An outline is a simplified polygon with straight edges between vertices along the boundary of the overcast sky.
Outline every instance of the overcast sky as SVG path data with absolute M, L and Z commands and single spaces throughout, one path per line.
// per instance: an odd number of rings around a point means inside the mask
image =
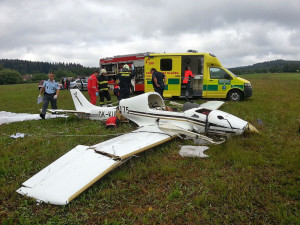
M 189 49 L 194 49 L 200 52 L 209 52 L 215 54 L 225 67 L 245 66 L 260 62 L 278 59 L 295 60 L 300 60 L 300 0 L 212 0 L 206 1 L 198 0 L 76 0 L 0 0 L 0 58 L 50 62 L 72 62 L 92 67 L 98 66 L 100 58 L 123 54 L 128 54 L 144 52 L 185 52 Z

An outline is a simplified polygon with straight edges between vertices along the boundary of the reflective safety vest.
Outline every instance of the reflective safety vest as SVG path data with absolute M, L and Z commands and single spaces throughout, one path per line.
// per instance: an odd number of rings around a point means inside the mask
M 98 81 L 98 87 L 99 91 L 107 91 L 108 89 L 108 80 L 103 75 L 99 75 L 97 79 Z
M 186 84 L 190 81 L 190 77 L 195 77 L 192 72 L 191 70 L 186 70 L 185 73 L 184 80 L 183 78 L 183 83 Z
M 132 76 L 130 72 L 120 72 L 117 77 L 119 80 L 119 84 L 120 88 L 130 88 Z

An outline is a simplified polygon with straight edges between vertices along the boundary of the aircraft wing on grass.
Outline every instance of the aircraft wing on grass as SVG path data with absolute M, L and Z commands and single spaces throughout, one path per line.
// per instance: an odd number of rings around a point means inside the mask
M 48 166 L 23 183 L 21 188 L 16 191 L 23 195 L 34 198 L 39 202 L 43 202 L 58 205 L 65 205 L 105 175 L 134 155 L 151 148 L 166 142 L 176 137 L 179 133 L 171 132 L 165 133 L 158 128 L 159 127 L 155 125 L 140 128 L 132 132 L 122 135 L 101 143 L 91 146 L 87 146 L 79 145 L 74 148 Z

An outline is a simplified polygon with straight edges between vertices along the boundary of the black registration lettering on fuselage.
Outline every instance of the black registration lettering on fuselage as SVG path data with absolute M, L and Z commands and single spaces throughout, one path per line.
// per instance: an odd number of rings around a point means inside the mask
M 116 114 L 116 112 L 114 111 L 99 111 L 99 117 L 104 118 L 114 117 Z

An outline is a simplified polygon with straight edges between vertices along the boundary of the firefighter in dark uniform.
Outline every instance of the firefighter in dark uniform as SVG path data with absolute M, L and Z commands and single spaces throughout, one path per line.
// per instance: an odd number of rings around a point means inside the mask
M 129 70 L 129 66 L 126 64 L 125 64 L 122 69 L 122 73 L 121 71 L 117 76 L 118 81 L 119 79 L 119 86 L 120 88 L 119 95 L 118 99 L 119 101 L 123 99 L 129 98 L 130 94 L 131 80 L 133 76 L 130 72 Z
M 98 87 L 100 99 L 100 106 L 104 106 L 104 102 L 105 98 L 107 99 L 107 103 L 108 105 L 111 104 L 111 96 L 110 96 L 108 83 L 107 72 L 105 69 L 101 69 L 100 74 L 97 78 L 98 83 Z

